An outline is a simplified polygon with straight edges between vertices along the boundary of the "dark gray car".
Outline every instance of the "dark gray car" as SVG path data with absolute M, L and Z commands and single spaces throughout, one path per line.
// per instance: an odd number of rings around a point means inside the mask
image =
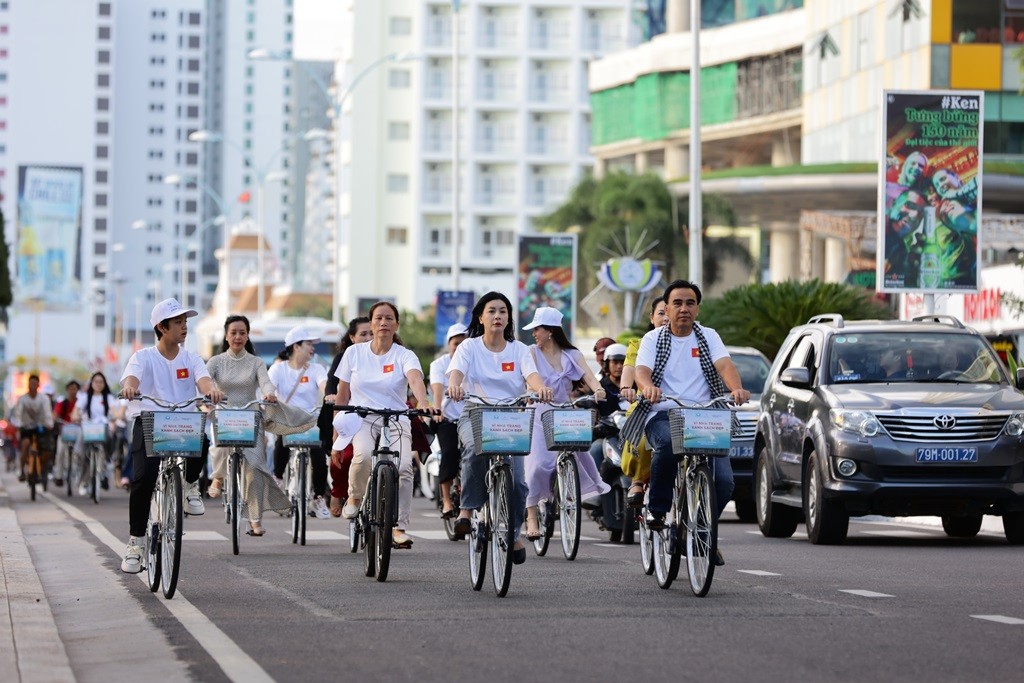
M 946 533 L 959 538 L 977 535 L 984 514 L 1001 515 L 1007 540 L 1018 545 L 1024 540 L 1024 370 L 1013 381 L 984 337 L 952 317 L 934 316 L 907 321 L 848 321 L 830 313 L 792 330 L 777 355 L 764 388 L 755 442 L 754 496 L 759 527 L 765 536 L 791 536 L 803 515 L 812 543 L 840 543 L 846 538 L 850 516 L 876 514 L 893 516 L 940 515 Z
M 732 498 L 734 502 L 736 514 L 741 521 L 752 522 L 756 519 L 753 492 L 753 471 L 754 439 L 759 411 L 759 401 L 770 367 L 768 359 L 759 351 L 753 347 L 728 346 L 727 349 L 740 375 L 743 387 L 751 392 L 751 400 L 737 409 L 737 417 L 742 433 L 733 436 L 730 451 L 730 461 L 734 475 L 735 487 Z

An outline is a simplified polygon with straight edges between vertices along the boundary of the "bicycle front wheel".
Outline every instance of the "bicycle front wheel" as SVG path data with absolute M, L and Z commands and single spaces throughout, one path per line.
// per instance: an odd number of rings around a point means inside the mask
M 146 555 L 147 583 L 151 592 L 156 592 L 160 585 L 161 577 L 161 538 L 160 533 L 162 524 L 161 515 L 163 509 L 162 504 L 163 491 L 159 483 L 151 496 L 149 516 L 147 521 L 144 551 Z
M 242 520 L 240 507 L 241 485 L 241 454 L 233 451 L 230 455 L 230 496 L 229 503 L 230 511 L 229 516 L 232 529 L 232 550 L 234 555 L 238 555 Z
M 389 569 L 393 538 L 392 534 L 397 520 L 397 472 L 393 465 L 387 464 L 379 465 L 379 472 L 376 478 L 375 517 L 375 523 L 376 578 L 378 582 L 386 581 Z
M 648 529 L 644 520 L 646 513 L 646 509 L 642 508 L 639 513 L 638 518 L 638 529 L 640 541 L 639 545 L 640 549 L 641 559 L 642 566 L 645 574 L 649 576 L 655 572 L 652 532 Z M 627 514 L 634 514 L 637 512 L 632 509 L 627 509 Z
M 574 456 L 560 457 L 557 466 L 559 519 L 562 550 L 566 559 L 570 561 L 574 560 L 578 551 L 580 539 L 581 518 L 580 497 L 580 486 L 577 462 Z
M 170 600 L 174 595 L 179 574 L 183 525 L 182 490 L 182 474 L 179 468 L 173 466 L 166 477 L 162 499 L 161 553 L 162 557 L 161 585 L 164 597 Z
M 461 485 L 460 478 L 456 477 L 451 483 L 450 497 L 455 513 L 459 512 L 461 496 L 460 497 Z M 455 542 L 460 541 L 464 539 L 464 535 L 455 533 L 454 528 L 456 517 L 448 517 L 443 519 L 446 534 L 449 540 Z M 443 507 L 443 500 L 439 483 L 436 487 L 439 510 Z
M 498 597 L 504 597 L 507 593 L 510 584 L 515 527 L 513 523 L 513 486 L 511 469 L 506 463 L 495 470 L 489 495 L 489 510 L 491 519 L 490 540 L 493 584 Z
M 105 458 L 101 446 L 91 446 L 90 467 L 92 478 L 91 488 L 92 490 L 92 500 L 98 505 L 101 496 L 102 480 L 105 467 Z
M 717 515 L 716 496 L 711 471 L 707 464 L 701 463 L 690 470 L 686 475 L 685 500 L 685 540 L 687 555 L 687 568 L 692 592 L 699 597 L 706 597 L 713 579 L 717 546 Z
M 299 544 L 304 546 L 306 543 L 306 529 L 308 516 L 309 494 L 309 469 L 310 465 L 308 452 L 304 451 L 298 456 L 298 476 L 297 480 L 298 490 L 298 514 L 296 519 L 298 526 L 297 530 Z
M 555 503 L 551 500 L 543 500 L 538 503 L 539 528 L 541 533 L 541 537 L 533 541 L 534 550 L 537 556 L 542 557 L 546 554 L 551 539 L 553 535 L 556 515 L 555 510 Z
M 80 480 L 82 473 L 78 455 L 74 453 L 72 448 L 68 446 L 67 453 L 67 461 L 65 481 L 68 498 L 73 497 L 75 488 Z

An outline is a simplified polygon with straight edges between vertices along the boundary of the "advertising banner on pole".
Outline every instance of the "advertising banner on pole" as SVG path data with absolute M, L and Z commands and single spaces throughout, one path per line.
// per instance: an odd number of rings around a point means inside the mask
M 435 305 L 436 314 L 435 319 L 435 345 L 439 348 L 444 348 L 446 344 L 446 334 L 450 326 L 456 323 L 468 326 L 476 297 L 473 291 L 465 291 L 437 290 Z
M 879 175 L 877 289 L 882 292 L 960 293 L 978 291 L 981 247 L 980 236 L 982 194 L 983 93 L 978 91 L 884 91 L 882 111 L 883 152 Z
M 518 299 L 516 303 L 517 325 L 521 338 L 528 343 L 532 343 L 531 334 L 522 332 L 523 326 L 530 323 L 537 308 L 547 306 L 558 310 L 564 315 L 563 324 L 567 337 L 571 340 L 576 318 L 576 274 L 577 242 L 576 235 L 523 235 L 519 236 L 517 284 Z

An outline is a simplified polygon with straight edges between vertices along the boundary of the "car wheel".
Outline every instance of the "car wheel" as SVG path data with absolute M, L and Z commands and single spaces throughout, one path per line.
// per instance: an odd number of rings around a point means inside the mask
M 756 514 L 754 500 L 747 498 L 740 500 L 735 500 L 734 502 L 736 514 L 740 521 L 749 523 L 750 522 L 756 521 Z
M 767 537 L 788 538 L 794 533 L 799 523 L 800 512 L 798 508 L 771 502 L 771 494 L 774 489 L 774 483 L 770 466 L 769 467 L 767 449 L 762 447 L 757 460 L 754 476 L 755 513 L 758 525 L 763 535 Z
M 959 516 L 945 515 L 942 516 L 942 525 L 945 532 L 949 537 L 958 538 L 972 538 L 976 536 L 980 530 L 982 523 L 982 514 L 976 514 L 974 515 Z
M 1020 545 L 1024 544 L 1024 511 L 1003 513 L 1003 526 L 1005 535 L 1009 543 L 1015 545 Z
M 847 536 L 850 516 L 840 502 L 826 498 L 824 494 L 824 483 L 822 479 L 821 467 L 817 453 L 813 451 L 808 455 L 804 481 L 804 511 L 808 538 L 815 544 L 841 544 Z

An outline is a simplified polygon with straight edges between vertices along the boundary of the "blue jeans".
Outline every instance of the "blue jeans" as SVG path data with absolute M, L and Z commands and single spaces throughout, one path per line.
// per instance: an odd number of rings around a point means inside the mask
M 487 502 L 487 494 L 485 476 L 490 464 L 491 456 L 480 456 L 476 454 L 471 424 L 468 414 L 465 413 L 458 423 L 458 434 L 462 446 L 461 489 L 460 507 L 467 510 L 482 508 Z M 521 527 L 525 520 L 525 511 L 528 488 L 525 477 L 525 457 L 510 457 L 512 468 L 513 485 L 512 518 L 515 540 L 519 539 Z
M 666 514 L 672 506 L 673 488 L 677 472 L 678 459 L 673 452 L 667 411 L 655 412 L 645 427 L 646 441 L 653 450 L 648 510 L 654 514 Z M 719 517 L 731 498 L 734 488 L 734 479 L 729 458 L 725 457 L 710 457 L 716 493 L 718 513 Z

